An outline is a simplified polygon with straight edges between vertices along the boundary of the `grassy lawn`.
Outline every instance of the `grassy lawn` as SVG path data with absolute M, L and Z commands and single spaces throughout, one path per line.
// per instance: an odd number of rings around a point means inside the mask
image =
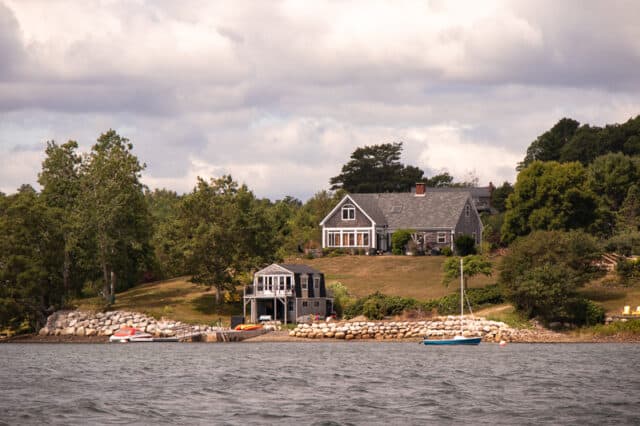
M 584 287 L 581 292 L 585 297 L 598 303 L 606 310 L 608 314 L 621 314 L 624 306 L 630 306 L 631 310 L 635 310 L 637 306 L 640 306 L 640 285 L 623 286 L 616 283 L 614 279 L 610 277 L 606 277 L 603 279 L 597 280 Z
M 362 297 L 378 291 L 388 295 L 411 297 L 421 300 L 426 300 L 441 297 L 453 292 L 458 288 L 458 283 L 452 283 L 446 288 L 442 283 L 443 274 L 442 267 L 446 257 L 440 256 L 340 256 L 338 257 L 327 257 L 309 260 L 305 259 L 289 259 L 288 263 L 304 263 L 325 273 L 327 284 L 340 282 L 347 287 L 353 296 Z M 472 278 L 469 282 L 470 287 L 482 287 L 496 282 L 497 272 L 490 277 L 480 276 Z M 500 258 L 493 258 L 494 266 L 499 263 Z
M 113 310 L 124 310 L 140 312 L 158 319 L 165 317 L 182 321 L 187 323 L 202 324 L 214 324 L 219 320 L 228 325 L 231 315 L 241 314 L 242 310 L 241 303 L 215 305 L 215 290 L 189 282 L 187 276 L 173 279 L 143 284 L 116 295 L 116 303 L 109 308 Z M 78 308 L 91 310 L 101 308 L 102 304 L 101 300 L 97 298 L 78 300 Z

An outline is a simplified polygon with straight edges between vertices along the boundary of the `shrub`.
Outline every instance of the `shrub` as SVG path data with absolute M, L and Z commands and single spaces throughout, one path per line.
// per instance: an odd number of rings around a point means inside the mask
M 450 247 L 446 246 L 440 249 L 440 253 L 445 256 L 449 257 L 453 255 L 453 252 Z
M 340 282 L 336 282 L 329 285 L 329 290 L 332 292 L 334 301 L 334 309 L 338 317 L 342 317 L 345 313 L 345 312 L 354 301 L 350 295 L 347 288 Z
M 391 238 L 392 242 L 392 253 L 396 255 L 400 255 L 404 253 L 405 247 L 412 237 L 412 235 L 415 231 L 408 229 L 399 229 L 393 233 Z
M 640 260 L 622 259 L 617 262 L 616 267 L 616 272 L 621 282 L 626 284 L 631 280 L 640 278 Z
M 455 238 L 454 242 L 457 254 L 461 256 L 465 256 L 473 254 L 476 254 L 475 240 L 472 236 L 464 234 L 459 236 Z

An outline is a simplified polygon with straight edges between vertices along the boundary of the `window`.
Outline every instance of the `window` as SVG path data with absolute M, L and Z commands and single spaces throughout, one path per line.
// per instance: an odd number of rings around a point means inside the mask
M 279 289 L 280 291 L 284 291 L 285 287 L 285 278 L 284 276 L 280 276 L 279 279 Z
M 314 307 L 319 307 L 319 301 L 315 301 L 314 303 Z
M 340 245 L 340 232 L 338 231 L 328 231 L 328 246 L 331 247 L 339 247 Z
M 347 204 L 343 206 L 342 211 L 342 219 L 345 220 L 355 220 L 355 208 L 353 205 Z
M 320 277 L 314 277 L 314 288 L 315 290 L 319 290 L 320 288 Z
M 446 243 L 446 232 L 438 232 L 437 235 L 437 243 L 441 244 Z
M 470 217 L 471 206 L 468 204 L 466 204 L 465 209 L 465 215 L 466 217 Z
M 368 247 L 369 245 L 369 231 L 358 231 L 357 236 L 357 246 L 362 247 Z
M 355 246 L 355 232 L 353 231 L 344 231 L 342 235 L 342 246 L 347 247 L 351 247 Z
M 308 303 L 307 301 L 303 301 L 302 304 L 303 307 L 308 307 Z
M 291 290 L 291 278 L 292 277 L 288 276 L 286 278 L 286 288 L 287 290 Z
M 302 275 L 301 278 L 301 288 L 303 291 L 308 290 L 308 276 L 306 275 Z

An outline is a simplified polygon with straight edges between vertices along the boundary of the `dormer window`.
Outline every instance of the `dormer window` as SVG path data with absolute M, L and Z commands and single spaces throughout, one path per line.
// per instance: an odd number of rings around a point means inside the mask
M 468 204 L 466 204 L 465 209 L 465 215 L 466 217 L 470 217 L 471 210 L 471 206 Z
M 343 206 L 342 211 L 342 219 L 345 220 L 355 220 L 355 208 L 352 204 L 347 204 Z

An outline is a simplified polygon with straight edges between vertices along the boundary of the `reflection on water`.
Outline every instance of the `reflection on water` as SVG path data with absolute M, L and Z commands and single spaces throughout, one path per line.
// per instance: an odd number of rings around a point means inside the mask
M 607 424 L 632 424 L 638 421 L 640 410 L 640 371 L 637 367 L 640 356 L 640 344 L 603 344 L 499 345 L 483 344 L 477 347 L 427 347 L 413 343 L 331 342 L 308 343 L 162 344 L 99 345 L 79 344 L 0 344 L 0 423 L 15 424 L 133 424 L 387 424 L 467 423 L 484 424 Z

